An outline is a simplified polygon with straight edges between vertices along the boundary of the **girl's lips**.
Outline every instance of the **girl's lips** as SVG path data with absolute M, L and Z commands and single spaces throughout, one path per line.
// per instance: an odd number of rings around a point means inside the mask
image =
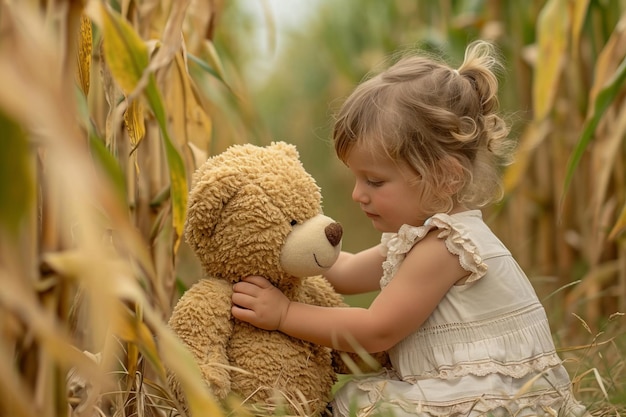
M 365 215 L 369 218 L 374 218 L 379 217 L 379 216 L 368 212 L 364 212 Z

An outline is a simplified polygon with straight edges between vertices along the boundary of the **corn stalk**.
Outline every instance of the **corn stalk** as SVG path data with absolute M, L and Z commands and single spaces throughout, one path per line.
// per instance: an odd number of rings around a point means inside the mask
M 0 93 L 1 168 L 0 189 L 0 368 L 4 374 L 0 388 L 0 414 L 13 416 L 102 415 L 158 415 L 178 408 L 165 383 L 166 368 L 175 371 L 187 389 L 191 410 L 220 416 L 222 411 L 205 388 L 193 358 L 164 324 L 177 294 L 176 260 L 180 248 L 190 176 L 198 162 L 207 158 L 212 134 L 210 105 L 197 86 L 224 82 L 211 37 L 221 5 L 218 1 L 62 1 L 0 1 L 0 77 L 5 85 Z M 190 57 L 210 71 L 197 71 L 191 76 Z

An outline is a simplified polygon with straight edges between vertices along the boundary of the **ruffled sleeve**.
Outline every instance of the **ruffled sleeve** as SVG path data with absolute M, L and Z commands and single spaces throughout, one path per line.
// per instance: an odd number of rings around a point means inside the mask
M 390 282 L 406 255 L 417 242 L 424 238 L 429 231 L 435 228 L 439 229 L 438 238 L 445 239 L 446 248 L 453 254 L 458 256 L 462 268 L 471 273 L 466 283 L 476 281 L 486 274 L 487 267 L 477 250 L 475 245 L 459 223 L 454 221 L 450 215 L 444 214 L 436 214 L 425 221 L 424 225 L 417 227 L 404 224 L 397 233 L 383 233 L 381 240 L 381 251 L 387 257 L 383 264 L 383 276 L 379 284 L 383 288 Z
M 467 232 L 464 228 L 462 223 L 455 222 L 451 216 L 446 214 L 436 214 L 425 222 L 432 225 L 440 230 L 438 237 L 444 239 L 448 250 L 453 254 L 458 256 L 461 267 L 471 273 L 465 283 L 470 283 L 476 281 L 484 276 L 487 272 L 487 266 L 478 252 L 476 246 Z

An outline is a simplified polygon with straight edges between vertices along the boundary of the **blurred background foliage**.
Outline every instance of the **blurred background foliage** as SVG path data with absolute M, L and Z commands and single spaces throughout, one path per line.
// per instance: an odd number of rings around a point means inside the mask
M 513 125 L 512 138 L 518 141 L 517 161 L 504 171 L 506 199 L 484 215 L 527 272 L 548 310 L 557 344 L 568 364 L 578 395 L 590 405 L 594 415 L 618 415 L 626 411 L 624 313 L 626 309 L 626 88 L 626 4 L 620 0 L 447 0 L 436 2 L 412 0 L 274 1 L 230 0 L 0 0 L 0 143 L 0 416 L 112 415 L 172 415 L 177 406 L 165 386 L 164 367 L 173 368 L 188 388 L 192 409 L 219 416 L 224 410 L 207 395 L 194 362 L 164 324 L 181 290 L 201 277 L 201 272 L 181 237 L 187 193 L 192 172 L 206 158 L 235 143 L 267 144 L 275 139 L 297 144 L 304 164 L 322 186 L 325 212 L 345 225 L 344 249 L 355 251 L 378 242 L 379 237 L 350 198 L 352 178 L 334 155 L 330 138 L 334 112 L 359 81 L 406 49 L 420 49 L 445 55 L 457 66 L 467 43 L 478 38 L 492 40 L 501 51 L 507 70 L 501 76 L 501 105 Z M 351 299 L 352 303 L 367 304 L 368 297 Z M 298 15 L 286 21 L 288 12 Z

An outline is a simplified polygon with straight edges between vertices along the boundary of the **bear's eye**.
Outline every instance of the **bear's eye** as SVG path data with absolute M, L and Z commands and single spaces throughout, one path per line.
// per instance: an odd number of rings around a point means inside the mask
M 297 220 L 291 220 L 290 223 L 291 226 L 293 226 L 297 225 L 298 221 L 297 223 Z

